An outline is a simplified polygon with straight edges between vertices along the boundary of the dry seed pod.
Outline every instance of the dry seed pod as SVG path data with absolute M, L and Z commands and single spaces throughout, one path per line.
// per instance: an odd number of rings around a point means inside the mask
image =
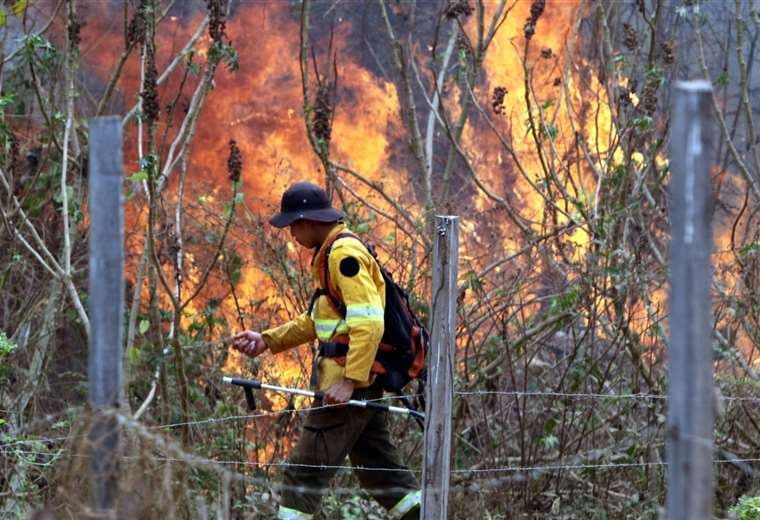
M 531 5 L 530 16 L 527 18 L 523 29 L 526 39 L 530 40 L 535 32 L 536 23 L 543 13 L 545 6 L 545 0 L 534 0 Z
M 313 114 L 313 130 L 316 138 L 327 142 L 331 139 L 331 126 L 332 108 L 329 93 L 329 85 L 320 85 L 317 90 L 315 98 L 315 102 Z
M 492 96 L 492 108 L 495 114 L 499 115 L 503 115 L 505 112 L 504 99 L 509 90 L 502 86 L 498 86 L 494 88 Z
M 467 0 L 459 0 L 455 2 L 450 2 L 446 9 L 445 8 L 444 15 L 449 19 L 453 19 L 459 17 L 460 15 L 466 17 L 470 16 L 474 12 L 474 8 L 471 6 Z
M 639 45 L 637 33 L 635 31 L 629 24 L 625 23 L 623 24 L 624 32 L 624 37 L 623 42 L 624 46 L 630 50 L 630 51 L 634 51 Z
M 234 139 L 230 139 L 229 144 L 230 151 L 227 163 L 228 177 L 232 182 L 236 182 L 240 180 L 242 168 L 242 155 L 238 146 Z

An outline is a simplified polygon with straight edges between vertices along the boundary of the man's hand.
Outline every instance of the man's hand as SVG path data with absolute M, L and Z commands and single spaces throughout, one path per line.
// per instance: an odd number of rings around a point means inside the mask
M 350 379 L 343 379 L 343 380 L 334 384 L 325 391 L 324 390 L 323 399 L 325 404 L 341 404 L 347 402 L 351 397 L 353 393 L 355 385 L 354 381 Z
M 233 336 L 233 348 L 253 358 L 257 357 L 268 349 L 266 342 L 263 337 L 259 332 L 251 331 L 244 331 Z

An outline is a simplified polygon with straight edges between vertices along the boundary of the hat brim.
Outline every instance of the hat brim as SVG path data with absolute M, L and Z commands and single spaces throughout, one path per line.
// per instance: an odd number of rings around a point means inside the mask
M 344 217 L 343 213 L 333 208 L 328 208 L 324 209 L 287 212 L 279 212 L 269 220 L 271 225 L 278 228 L 283 228 L 298 220 L 308 220 L 320 222 L 336 222 Z

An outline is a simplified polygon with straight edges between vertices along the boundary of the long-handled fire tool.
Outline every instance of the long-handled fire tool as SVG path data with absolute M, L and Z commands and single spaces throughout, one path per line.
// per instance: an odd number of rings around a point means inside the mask
M 264 383 L 254 380 L 250 380 L 236 377 L 224 376 L 222 382 L 243 387 L 247 403 L 250 410 L 256 410 L 256 404 L 252 389 L 258 389 L 288 393 L 298 395 L 322 399 L 324 392 L 277 386 Z M 351 399 L 345 403 L 347 405 L 364 408 L 374 409 L 411 416 L 416 420 L 421 427 L 424 427 L 424 414 L 410 408 L 405 408 L 383 404 L 371 401 Z

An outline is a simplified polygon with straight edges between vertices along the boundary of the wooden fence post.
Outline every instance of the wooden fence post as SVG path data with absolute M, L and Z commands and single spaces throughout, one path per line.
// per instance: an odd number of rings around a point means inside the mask
M 669 391 L 667 429 L 667 520 L 699 520 L 712 518 L 714 489 L 713 474 L 713 443 L 714 397 L 712 362 L 711 260 L 712 242 L 711 230 L 712 202 L 710 168 L 713 163 L 711 144 L 711 87 L 708 81 L 690 81 L 675 83 L 671 138 L 671 269 L 669 372 Z
M 433 273 L 431 323 L 431 348 L 428 361 L 428 371 L 426 391 L 426 425 L 424 439 L 422 485 L 422 520 L 438 520 L 448 518 L 448 503 L 452 441 L 452 408 L 453 402 L 457 291 L 458 253 L 458 216 L 436 216 L 433 258 Z
M 95 415 L 90 432 L 92 503 L 95 514 L 100 517 L 113 517 L 118 486 L 117 467 L 119 444 L 119 433 L 116 418 L 103 412 L 118 408 L 122 374 L 124 295 L 124 257 L 122 131 L 120 117 L 110 116 L 91 119 L 89 123 L 89 189 L 88 193 L 90 224 L 89 253 L 89 313 L 91 324 L 88 365 L 89 399 Z

